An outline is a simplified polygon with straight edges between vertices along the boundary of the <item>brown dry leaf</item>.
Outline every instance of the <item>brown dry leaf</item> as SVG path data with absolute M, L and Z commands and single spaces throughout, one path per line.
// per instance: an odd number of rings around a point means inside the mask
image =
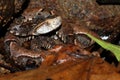
M 21 72 L 19 72 L 15 73 L 2 76 L 0 76 L 0 80 L 9 80 L 7 79 L 12 80 L 119 80 L 120 78 L 120 73 L 119 75 L 116 71 L 116 68 L 106 62 L 100 58 L 96 57 L 91 57 L 93 58 L 85 59 L 79 59 L 75 61 L 69 61 L 59 65 L 49 66 L 48 67 L 42 66 L 40 68 L 32 70 Z

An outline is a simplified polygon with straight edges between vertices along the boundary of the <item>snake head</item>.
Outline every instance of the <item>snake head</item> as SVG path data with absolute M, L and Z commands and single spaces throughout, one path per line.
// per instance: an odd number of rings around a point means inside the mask
M 35 35 L 45 34 L 50 32 L 56 29 L 60 26 L 62 22 L 62 18 L 59 16 L 56 17 L 51 19 L 48 19 L 44 21 L 43 22 L 38 24 L 32 31 L 30 34 Z

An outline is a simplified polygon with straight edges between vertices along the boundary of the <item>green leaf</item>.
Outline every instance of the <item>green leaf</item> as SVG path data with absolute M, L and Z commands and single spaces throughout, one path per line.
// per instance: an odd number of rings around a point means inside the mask
M 98 44 L 105 49 L 110 51 L 114 54 L 118 61 L 120 61 L 120 46 L 109 43 L 99 39 L 89 34 L 85 34 L 92 39 Z

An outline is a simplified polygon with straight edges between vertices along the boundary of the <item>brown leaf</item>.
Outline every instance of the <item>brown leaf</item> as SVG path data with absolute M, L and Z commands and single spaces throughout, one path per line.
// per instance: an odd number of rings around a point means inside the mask
M 50 67 L 45 66 L 41 66 L 40 68 L 32 70 L 21 72 L 19 72 L 15 73 L 2 76 L 0 76 L 0 80 L 9 80 L 7 79 L 12 80 L 119 80 L 120 78 L 120 73 L 119 75 L 116 71 L 116 68 L 106 62 L 100 58 L 96 57 L 92 57 L 94 58 L 84 59 L 79 59 L 75 61 L 69 61 L 59 65 L 49 66 Z

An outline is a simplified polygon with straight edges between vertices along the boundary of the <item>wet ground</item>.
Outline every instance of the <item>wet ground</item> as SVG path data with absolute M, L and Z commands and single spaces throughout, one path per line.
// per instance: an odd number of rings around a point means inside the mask
M 1 27 L 0 32 L 1 36 L 0 41 L 0 80 L 29 80 L 68 80 L 88 80 L 86 79 L 93 80 L 120 80 L 120 65 L 119 63 L 111 52 L 105 50 L 85 35 L 87 33 L 89 33 L 108 42 L 118 45 L 120 45 L 120 25 L 119 27 L 120 21 L 120 5 L 101 5 L 97 4 L 95 0 L 75 0 L 77 1 L 71 0 L 21 0 L 20 4 L 17 4 L 18 0 L 13 1 L 11 0 L 11 4 L 8 4 L 8 1 L 1 0 L 0 7 L 1 14 L 0 17 L 0 23 Z M 4 7 L 5 5 L 9 6 L 12 5 L 12 7 Z M 52 24 L 55 19 L 56 24 Z M 7 14 L 11 12 L 9 16 Z M 41 29 L 43 31 L 38 31 Z M 45 29 L 41 27 L 45 27 Z

